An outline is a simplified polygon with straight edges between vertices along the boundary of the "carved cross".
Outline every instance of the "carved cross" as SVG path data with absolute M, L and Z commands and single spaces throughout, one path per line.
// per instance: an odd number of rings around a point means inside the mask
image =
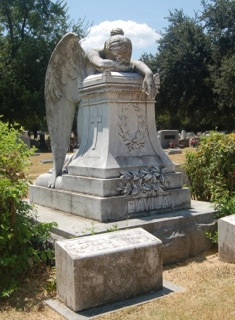
M 92 147 L 92 150 L 95 150 L 96 148 L 97 139 L 98 133 L 98 123 L 102 123 L 102 117 L 100 116 L 98 116 L 98 111 L 96 107 L 95 106 L 92 110 L 91 114 L 90 123 L 93 124 L 94 124 L 94 135 Z

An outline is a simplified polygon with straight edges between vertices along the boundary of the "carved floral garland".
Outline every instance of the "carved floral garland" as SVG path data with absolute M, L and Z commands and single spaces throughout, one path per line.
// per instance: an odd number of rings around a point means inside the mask
M 134 169 L 130 170 L 124 170 L 120 171 L 120 178 L 125 180 L 118 185 L 118 189 L 122 194 L 127 195 L 140 196 L 138 195 L 147 196 L 155 196 L 163 193 L 168 185 L 168 180 L 165 173 L 166 169 L 161 167 L 155 166 L 150 167 L 145 167 L 135 170 Z
M 123 139 L 124 142 L 127 146 L 130 152 L 135 149 L 140 149 L 144 147 L 144 142 L 147 130 L 147 125 L 146 116 L 142 114 L 140 108 L 138 104 L 130 104 L 130 103 L 126 105 L 128 106 L 123 107 L 121 112 L 119 116 L 119 134 Z M 130 107 L 133 107 L 137 114 L 138 124 L 138 129 L 136 133 L 134 138 L 130 137 L 127 121 L 127 114 L 129 110 Z

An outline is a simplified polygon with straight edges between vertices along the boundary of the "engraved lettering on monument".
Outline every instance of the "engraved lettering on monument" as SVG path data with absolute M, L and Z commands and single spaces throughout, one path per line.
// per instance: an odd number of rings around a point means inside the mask
M 98 116 L 98 112 L 97 107 L 93 107 L 91 110 L 91 114 L 90 123 L 93 124 L 94 128 L 93 142 L 92 146 L 92 150 L 95 150 L 96 148 L 98 133 L 98 124 L 101 123 L 102 123 L 102 117 L 100 116 Z
M 129 152 L 135 149 L 140 150 L 144 147 L 146 132 L 147 134 L 147 123 L 146 116 L 143 109 L 136 103 L 129 103 L 122 106 L 119 116 L 119 123 L 118 121 L 119 130 L 118 132 L 124 143 L 127 147 Z M 130 125 L 132 119 L 136 119 L 136 126 Z M 132 114 L 134 110 L 135 114 Z M 137 127 L 134 129 L 133 131 L 133 127 Z
M 171 208 L 172 204 L 170 195 L 160 195 L 160 196 L 148 198 L 142 198 L 128 201 L 127 205 L 127 209 L 128 213 L 142 212 L 145 211 L 151 211 L 159 209 L 164 209 Z

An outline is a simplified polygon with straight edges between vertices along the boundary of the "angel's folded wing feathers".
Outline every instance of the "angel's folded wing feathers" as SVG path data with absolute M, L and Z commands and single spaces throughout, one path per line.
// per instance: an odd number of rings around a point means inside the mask
M 79 89 L 85 76 L 84 58 L 85 54 L 79 43 L 79 40 L 77 35 L 73 33 L 68 33 L 60 40 L 53 52 L 48 65 L 45 84 L 45 98 L 49 133 L 52 146 L 54 161 L 55 179 L 62 171 L 62 166 L 61 164 L 65 158 L 68 147 L 69 138 L 71 133 L 76 104 L 79 100 Z M 64 122 L 62 118 L 65 114 L 67 118 L 66 127 L 64 129 Z M 56 145 L 60 145 L 60 147 L 55 147 Z

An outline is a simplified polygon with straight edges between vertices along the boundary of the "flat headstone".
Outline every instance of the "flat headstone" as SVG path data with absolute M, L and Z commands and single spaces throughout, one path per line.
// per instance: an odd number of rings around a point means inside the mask
M 51 158 L 52 159 L 48 158 L 49 159 L 43 159 L 39 161 L 42 162 L 44 164 L 49 163 L 53 163 L 53 159 Z
M 168 155 L 181 154 L 182 154 L 182 150 L 177 148 L 178 149 L 169 149 L 168 151 Z
M 218 220 L 218 244 L 219 258 L 224 261 L 229 262 L 235 263 L 235 214 L 228 216 L 222 218 Z
M 91 236 L 61 241 L 56 242 L 56 267 L 57 289 L 57 298 L 74 311 L 79 311 L 101 305 L 123 300 L 156 290 L 162 289 L 162 242 L 157 238 L 140 228 L 126 230 Z

